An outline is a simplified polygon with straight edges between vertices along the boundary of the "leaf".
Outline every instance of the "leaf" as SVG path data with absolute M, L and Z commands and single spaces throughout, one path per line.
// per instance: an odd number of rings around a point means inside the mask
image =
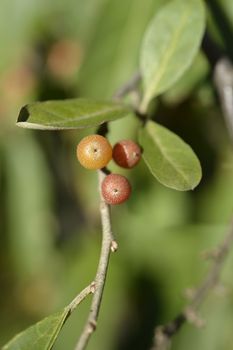
M 142 39 L 148 23 L 154 14 L 163 4 L 170 0 L 126 0 L 122 1 L 116 0 L 104 0 L 99 11 L 99 16 L 95 26 L 89 47 L 86 48 L 86 52 L 81 69 L 78 75 L 78 85 L 82 87 L 82 93 L 87 96 L 104 98 L 108 98 L 133 75 L 138 68 L 138 58 Z
M 139 138 L 139 142 L 143 149 L 143 157 L 152 174 L 156 177 L 159 182 L 168 187 L 182 191 L 193 189 L 197 186 L 200 181 L 202 173 L 199 161 L 189 145 L 184 142 L 181 138 L 166 128 L 154 122 L 148 121 L 144 127 L 140 129 Z
M 203 53 L 199 52 L 192 64 L 182 77 L 170 88 L 163 94 L 162 98 L 165 103 L 174 104 L 180 103 L 186 99 L 200 87 L 204 84 L 209 73 L 209 65 L 207 59 Z
M 37 102 L 24 106 L 21 110 L 18 118 L 17 125 L 21 127 L 34 129 L 49 130 L 72 129 L 86 128 L 96 126 L 108 121 L 112 121 L 119 118 L 129 115 L 130 111 L 128 106 L 115 102 L 103 102 L 81 98 L 79 99 L 72 99 L 56 101 Z
M 146 111 L 148 105 L 151 99 L 167 90 L 170 87 L 179 79 L 191 64 L 198 50 L 204 30 L 205 20 L 204 6 L 201 0 L 174 0 L 167 4 L 157 13 L 148 27 L 143 40 L 141 50 L 140 65 L 143 78 L 144 94 L 141 106 L 142 111 Z
M 30 327 L 21 333 L 17 335 L 8 343 L 4 346 L 2 350 L 50 350 L 53 346 L 59 333 L 67 318 L 69 313 L 69 308 L 65 308 L 65 309 L 50 316 Z

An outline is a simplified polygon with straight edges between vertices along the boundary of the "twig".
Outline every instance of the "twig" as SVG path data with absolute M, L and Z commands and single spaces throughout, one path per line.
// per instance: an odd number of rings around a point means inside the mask
M 110 211 L 110 207 L 106 204 L 102 198 L 100 190 L 100 198 L 101 196 L 100 205 L 100 210 L 102 225 L 102 244 L 100 257 L 96 275 L 95 280 L 95 290 L 88 318 L 81 335 L 76 346 L 75 350 L 81 350 L 85 349 L 87 345 L 92 333 L 95 331 L 101 302 L 105 283 L 107 272 L 110 254 L 111 251 L 116 251 L 117 247 L 116 241 L 114 240 L 111 228 Z M 104 171 L 103 173 L 100 169 L 99 174 L 99 187 L 101 187 L 101 184 L 105 176 Z
M 214 82 L 219 96 L 222 109 L 228 131 L 232 141 L 233 141 L 233 66 L 228 58 L 224 57 L 225 58 L 220 59 L 216 65 L 214 71 Z
M 213 263 L 205 279 L 193 294 L 190 301 L 186 307 L 170 322 L 165 325 L 156 328 L 155 333 L 154 339 L 154 343 L 151 350 L 165 350 L 169 348 L 171 343 L 171 339 L 180 329 L 186 321 L 194 323 L 198 326 L 201 326 L 202 322 L 197 316 L 196 312 L 201 303 L 203 303 L 206 297 L 217 284 L 219 281 L 223 265 L 227 257 L 229 252 L 233 245 L 233 221 L 230 228 L 230 229 L 222 243 L 210 254 L 213 259 Z
M 113 98 L 116 99 L 121 99 L 131 92 L 137 90 L 137 86 L 139 83 L 141 79 L 141 75 L 140 72 L 136 72 L 131 78 L 130 80 L 125 83 L 125 85 L 124 85 L 114 94 Z
M 72 304 L 72 310 L 85 298 L 86 294 L 94 293 L 88 318 L 75 348 L 75 350 L 83 350 L 85 349 L 92 334 L 96 329 L 99 312 L 104 289 L 107 273 L 110 255 L 111 252 L 115 252 L 118 248 L 118 245 L 113 236 L 111 225 L 110 207 L 103 199 L 101 192 L 101 184 L 109 170 L 102 168 L 99 172 L 99 182 L 100 204 L 100 211 L 102 227 L 102 244 L 98 267 L 96 272 L 95 281 L 91 284 L 78 295 L 71 304 Z M 140 73 L 138 71 L 112 98 L 117 100 L 121 99 L 129 93 L 136 90 L 141 77 Z M 97 132 L 102 135 L 106 135 L 108 131 L 108 123 L 105 123 L 100 126 Z
M 223 50 L 215 43 L 211 37 L 208 32 L 206 32 L 202 45 L 204 51 L 212 69 L 213 75 L 213 79 L 214 83 L 219 99 L 225 121 L 226 126 L 233 143 L 233 65 L 229 58 L 228 58 Z
M 68 307 L 70 314 L 74 311 L 81 302 L 90 294 L 95 292 L 95 282 L 93 282 L 90 284 L 79 293 L 68 306 Z

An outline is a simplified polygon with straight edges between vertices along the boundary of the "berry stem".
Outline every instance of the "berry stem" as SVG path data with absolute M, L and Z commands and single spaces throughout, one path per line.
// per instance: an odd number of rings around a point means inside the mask
M 96 329 L 99 312 L 105 284 L 107 273 L 110 255 L 111 251 L 113 252 L 117 250 L 117 244 L 113 237 L 111 223 L 110 206 L 105 203 L 102 197 L 101 190 L 101 184 L 106 175 L 100 170 L 98 171 L 99 177 L 100 206 L 100 211 L 102 226 L 102 244 L 98 267 L 97 270 L 94 283 L 95 283 L 95 289 L 92 301 L 88 318 L 80 337 L 76 346 L 75 350 L 83 350 L 85 349 L 92 334 Z

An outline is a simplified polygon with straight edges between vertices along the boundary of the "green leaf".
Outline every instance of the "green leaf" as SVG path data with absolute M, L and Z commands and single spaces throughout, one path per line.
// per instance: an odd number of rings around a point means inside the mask
M 4 346 L 2 350 L 50 350 L 53 346 L 59 333 L 67 318 L 69 313 L 69 308 L 65 308 L 65 309 L 50 316 L 37 323 L 16 336 L 8 343 Z
M 209 73 L 209 64 L 204 54 L 199 52 L 192 64 L 182 77 L 169 89 L 163 94 L 162 98 L 165 103 L 174 104 L 180 103 L 186 99 L 200 87 L 204 84 L 206 80 Z
M 148 23 L 156 11 L 170 0 L 126 0 L 122 1 L 116 0 L 102 0 L 102 5 L 99 9 L 99 16 L 93 29 L 93 33 L 89 47 L 87 47 L 84 61 L 78 76 L 78 85 L 82 87 L 82 92 L 87 96 L 102 98 L 108 98 L 133 75 L 138 68 L 138 58 L 142 39 Z M 92 0 L 91 8 L 96 1 Z
M 17 122 L 17 126 L 34 129 L 49 130 L 72 129 L 86 128 L 90 127 L 97 126 L 105 122 L 114 120 L 129 115 L 130 111 L 129 107 L 120 103 L 114 102 L 103 102 L 81 98 L 79 99 L 72 99 L 56 101 L 37 102 L 27 105 L 21 109 Z
M 202 173 L 199 161 L 189 145 L 184 142 L 181 138 L 166 128 L 154 122 L 148 121 L 144 127 L 140 129 L 139 138 L 139 142 L 143 149 L 143 157 L 152 174 L 156 177 L 159 182 L 168 187 L 182 191 L 193 189 L 197 186 L 200 181 Z
M 143 78 L 144 94 L 141 106 L 142 111 L 146 111 L 148 105 L 151 99 L 167 90 L 170 87 L 179 79 L 191 64 L 198 51 L 204 30 L 205 22 L 205 15 L 202 0 L 174 0 L 167 4 L 157 13 L 148 27 L 144 37 L 141 49 L 140 65 Z

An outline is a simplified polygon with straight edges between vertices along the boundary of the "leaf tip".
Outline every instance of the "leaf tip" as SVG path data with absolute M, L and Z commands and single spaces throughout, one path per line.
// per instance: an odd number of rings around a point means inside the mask
M 20 123 L 25 122 L 28 120 L 29 116 L 30 115 L 26 104 L 25 106 L 21 108 L 16 124 Z M 22 125 L 17 125 L 20 126 Z

